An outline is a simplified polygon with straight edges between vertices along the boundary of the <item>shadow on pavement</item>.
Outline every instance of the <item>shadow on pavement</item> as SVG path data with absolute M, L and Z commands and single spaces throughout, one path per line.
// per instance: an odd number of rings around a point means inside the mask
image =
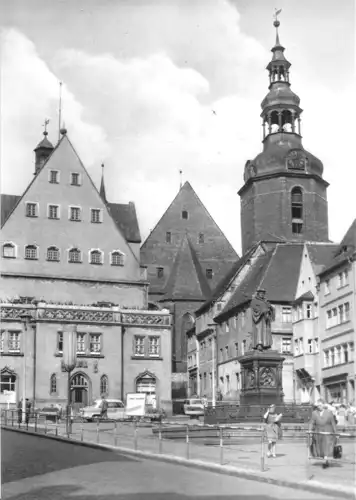
M 174 492 L 163 492 L 151 493 L 147 492 L 133 493 L 123 493 L 100 495 L 94 494 L 92 495 L 88 494 L 80 495 L 81 488 L 70 486 L 63 486 L 55 486 L 36 489 L 19 495 L 11 496 L 7 496 L 6 499 L 11 500 L 89 500 L 195 500 L 248 500 L 275 500 L 275 497 L 261 494 L 253 494 L 243 493 L 239 494 L 233 493 L 230 495 L 196 495 L 182 494 Z M 309 497 L 304 496 L 302 500 L 312 500 L 313 496 L 311 493 Z M 298 500 L 298 493 L 294 493 L 293 500 Z
M 111 451 L 98 449 L 50 440 L 36 436 L 14 433 L 2 429 L 1 434 L 1 479 L 3 484 L 39 475 L 81 466 L 105 462 L 138 462 L 135 458 L 124 456 Z

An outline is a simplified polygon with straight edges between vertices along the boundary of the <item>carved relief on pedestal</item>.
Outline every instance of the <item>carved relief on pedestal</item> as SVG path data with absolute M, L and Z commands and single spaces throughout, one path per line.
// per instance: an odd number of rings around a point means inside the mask
M 260 381 L 260 386 L 263 387 L 276 387 L 276 375 L 273 369 L 269 367 L 265 367 L 260 369 L 259 377 Z

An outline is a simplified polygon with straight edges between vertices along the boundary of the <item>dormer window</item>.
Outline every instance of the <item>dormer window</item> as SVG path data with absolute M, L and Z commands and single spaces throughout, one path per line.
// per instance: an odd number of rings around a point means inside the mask
M 188 218 L 188 211 L 184 210 L 182 212 L 182 219 L 183 219 L 187 220 Z

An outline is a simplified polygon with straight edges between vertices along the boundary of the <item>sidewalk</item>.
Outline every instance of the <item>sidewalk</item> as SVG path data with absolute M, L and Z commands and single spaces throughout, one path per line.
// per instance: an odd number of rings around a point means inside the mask
M 71 439 L 88 443 L 113 446 L 127 452 L 139 451 L 146 452 L 151 455 L 161 455 L 161 460 L 165 457 L 179 457 L 180 463 L 185 462 L 192 465 L 205 464 L 215 465 L 222 470 L 239 472 L 244 475 L 248 474 L 251 479 L 296 487 L 318 491 L 318 486 L 328 490 L 328 494 L 338 496 L 345 494 L 350 498 L 355 491 L 355 440 L 345 438 L 340 441 L 343 447 L 343 458 L 339 461 L 333 461 L 328 469 L 323 469 L 320 461 L 311 460 L 308 463 L 306 441 L 279 441 L 277 448 L 277 459 L 265 458 L 264 471 L 261 470 L 261 443 L 255 438 L 242 437 L 240 445 L 239 439 L 235 439 L 233 444 L 229 444 L 226 438 L 223 449 L 216 445 L 209 445 L 209 440 L 190 442 L 188 447 L 184 440 L 165 440 L 159 441 L 158 437 L 153 435 L 151 428 L 143 427 L 137 427 L 136 442 L 134 428 L 131 424 L 118 423 L 115 440 L 114 423 L 100 423 L 99 432 L 94 424 L 74 424 Z M 65 436 L 64 426 L 58 426 L 58 436 Z M 54 426 L 48 425 L 48 434 L 52 435 L 56 432 Z

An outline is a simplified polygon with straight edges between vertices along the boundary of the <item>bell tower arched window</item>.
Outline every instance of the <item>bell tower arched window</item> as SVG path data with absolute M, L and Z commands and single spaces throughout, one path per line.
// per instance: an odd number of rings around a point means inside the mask
M 294 187 L 291 192 L 291 205 L 292 227 L 292 233 L 297 234 L 301 234 L 303 231 L 303 195 L 301 187 Z

